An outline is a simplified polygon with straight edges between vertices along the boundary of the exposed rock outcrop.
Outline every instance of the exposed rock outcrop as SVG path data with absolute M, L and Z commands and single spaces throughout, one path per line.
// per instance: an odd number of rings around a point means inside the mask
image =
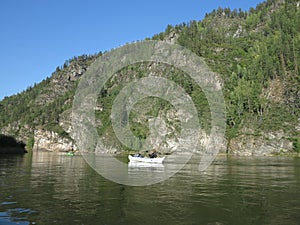
M 278 132 L 265 133 L 261 135 L 257 136 L 253 135 L 254 134 L 249 135 L 243 134 L 230 140 L 228 147 L 228 151 L 233 154 L 241 156 L 261 156 L 275 154 L 291 152 L 293 151 L 293 142 L 287 139 L 283 131 L 276 131 Z
M 87 65 L 82 65 L 78 64 L 75 60 L 75 62 L 73 62 L 69 65 L 67 73 L 67 76 L 66 76 L 68 80 L 74 81 L 80 78 L 84 73 L 87 69 Z
M 300 132 L 300 118 L 298 118 L 298 124 L 296 124 L 296 128 L 295 126 L 296 131 Z
M 48 85 L 43 92 L 45 92 L 39 95 L 35 101 L 37 105 L 46 105 L 52 102 L 60 96 L 62 96 L 68 91 L 73 88 L 74 82 L 75 81 L 79 79 L 87 69 L 87 65 L 81 64 L 80 64 L 76 61 L 72 61 L 68 67 L 64 70 L 59 70 L 54 73 L 53 74 L 52 78 L 48 81 L 49 83 Z
M 73 151 L 77 150 L 77 148 L 73 140 L 70 139 L 65 137 L 62 137 L 58 134 L 52 131 L 49 131 L 41 129 L 36 129 L 34 133 L 34 143 L 33 150 L 45 150 L 59 152 Z

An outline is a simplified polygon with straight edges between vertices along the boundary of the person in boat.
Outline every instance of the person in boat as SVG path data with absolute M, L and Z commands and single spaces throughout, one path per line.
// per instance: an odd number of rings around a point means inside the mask
M 132 156 L 137 157 L 143 158 L 143 156 L 139 153 L 137 153 Z
M 150 158 L 157 158 L 158 155 L 156 150 L 155 149 L 151 152 L 153 153 L 148 154 Z

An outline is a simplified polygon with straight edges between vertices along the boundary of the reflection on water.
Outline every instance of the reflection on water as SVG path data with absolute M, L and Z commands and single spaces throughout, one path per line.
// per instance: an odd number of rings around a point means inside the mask
M 138 162 L 129 162 L 128 164 L 129 172 L 131 169 L 138 168 L 154 168 L 149 170 L 148 169 L 144 170 L 145 172 L 156 171 L 164 171 L 165 166 L 163 165 L 165 164 L 159 163 L 154 163 Z
M 31 155 L 19 156 L 0 156 L 0 224 L 88 224 L 105 224 L 109 225 L 120 224 L 138 225 L 143 224 L 162 224 L 166 225 L 183 224 L 219 224 L 299 224 L 300 218 L 300 159 L 287 157 L 247 158 L 225 157 L 218 157 L 212 165 L 203 173 L 198 173 L 198 161 L 194 160 L 178 173 L 165 182 L 154 185 L 141 187 L 133 187 L 117 184 L 107 180 L 99 175 L 79 156 L 70 157 L 60 154 L 41 152 L 36 152 Z M 128 165 L 128 172 L 140 176 L 148 171 L 159 174 L 165 167 L 151 167 L 144 165 Z
M 122 163 L 115 157 L 109 154 L 101 153 L 87 153 L 82 155 L 88 164 L 97 172 L 107 179 L 115 182 L 115 183 L 127 185 L 132 186 L 142 186 L 155 184 L 166 180 L 170 178 L 185 166 L 184 161 L 188 161 L 191 157 L 191 153 L 182 153 L 174 154 L 167 156 L 164 162 L 163 166 L 161 166 L 159 170 L 156 171 L 157 165 L 151 165 L 152 169 L 149 170 L 150 164 L 146 165 L 146 164 L 143 165 L 139 163 L 137 164 L 133 164 L 127 165 L 128 158 L 126 158 L 126 163 Z M 132 173 L 132 166 L 139 167 L 139 173 Z M 179 163 L 181 158 L 184 162 Z M 141 168 L 144 167 L 144 169 Z

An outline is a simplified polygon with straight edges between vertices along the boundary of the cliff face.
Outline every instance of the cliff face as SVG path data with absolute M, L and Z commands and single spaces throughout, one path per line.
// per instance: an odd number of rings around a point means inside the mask
M 292 152 L 294 147 L 292 141 L 287 139 L 285 134 L 282 130 L 270 133 L 263 133 L 259 136 L 248 134 L 243 134 L 237 137 L 230 140 L 228 148 L 229 153 L 241 156 L 268 156 L 268 155 Z
M 97 56 L 96 55 L 88 56 L 84 55 L 79 57 L 74 57 L 73 59 L 66 61 L 62 67 L 58 67 L 51 77 L 44 80 L 40 83 L 28 88 L 27 90 L 20 94 L 5 98 L 0 104 L 0 133 L 12 136 L 18 140 L 27 143 L 30 139 L 34 139 L 34 144 L 33 149 L 45 149 L 51 151 L 62 151 L 77 150 L 69 134 L 69 130 L 64 131 L 63 126 L 66 123 L 71 123 L 70 118 L 64 117 L 72 105 L 72 100 L 78 81 L 87 69 L 87 68 Z
M 52 131 L 45 130 L 41 129 L 36 129 L 34 133 L 34 143 L 33 150 L 45 150 L 59 152 L 75 151 L 78 149 L 77 148 L 73 140 L 69 138 L 63 137 L 62 138 L 59 134 Z

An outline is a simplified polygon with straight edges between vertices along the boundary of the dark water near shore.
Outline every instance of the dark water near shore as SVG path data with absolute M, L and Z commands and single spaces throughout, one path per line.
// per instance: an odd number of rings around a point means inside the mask
M 184 225 L 203 224 L 207 225 L 238 224 L 244 225 L 275 224 L 289 225 L 300 224 L 300 158 L 286 157 L 245 158 L 228 157 L 224 156 L 218 157 L 205 173 L 201 174 L 190 169 L 195 167 L 191 164 L 165 182 L 154 185 L 141 187 L 133 187 L 116 184 L 103 178 L 87 165 L 81 156 L 70 157 L 53 153 L 41 152 L 31 154 L 11 156 L 0 155 L 0 225 L 22 224 L 39 224 L 44 225 L 57 224 L 114 225 L 119 224 L 142 225 Z

